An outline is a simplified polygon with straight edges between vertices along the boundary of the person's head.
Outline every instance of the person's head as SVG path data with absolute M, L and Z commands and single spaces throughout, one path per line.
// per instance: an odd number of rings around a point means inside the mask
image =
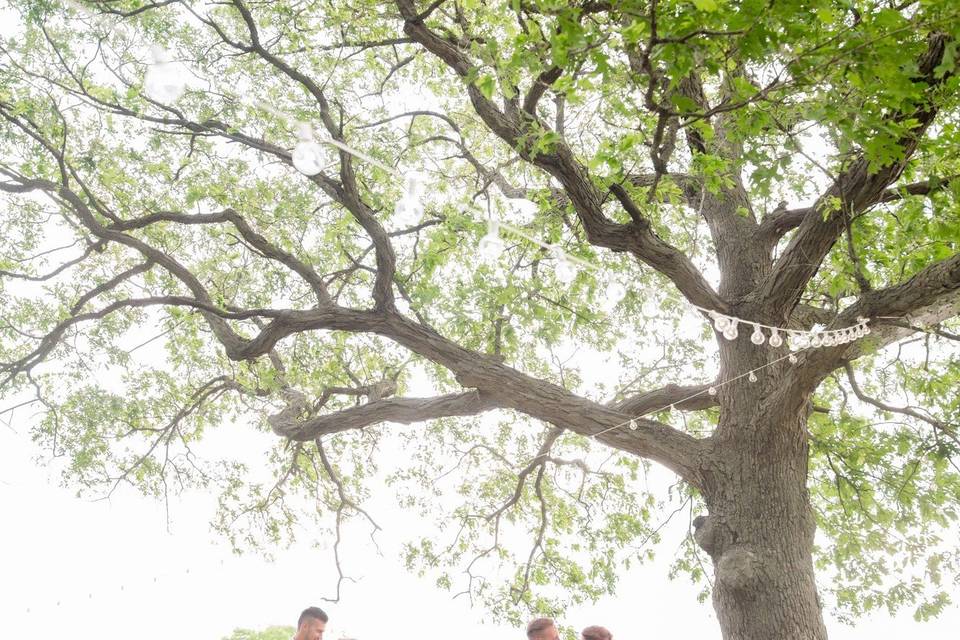
M 549 618 L 537 618 L 527 625 L 526 633 L 528 640 L 560 640 L 560 636 L 553 620 Z
M 309 607 L 300 614 L 297 625 L 297 632 L 294 640 L 321 640 L 329 616 L 321 609 L 317 607 Z
M 612 635 L 610 631 L 604 627 L 595 625 L 586 627 L 581 631 L 581 640 L 612 640 Z

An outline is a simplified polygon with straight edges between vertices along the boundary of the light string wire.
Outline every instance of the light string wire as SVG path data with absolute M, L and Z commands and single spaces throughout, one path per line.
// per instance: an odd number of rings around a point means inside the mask
M 680 399 L 667 403 L 657 408 L 651 409 L 589 436 L 590 438 L 595 439 L 601 435 L 628 425 L 632 429 L 636 428 L 635 421 L 652 414 L 668 409 L 672 410 L 676 405 L 705 394 L 715 395 L 718 389 L 750 375 L 788 359 L 791 364 L 797 361 L 796 353 L 790 353 L 758 367 L 712 385 L 706 389 L 698 391 Z

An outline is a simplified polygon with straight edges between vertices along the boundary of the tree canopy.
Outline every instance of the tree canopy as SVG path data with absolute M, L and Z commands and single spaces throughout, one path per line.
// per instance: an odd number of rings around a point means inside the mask
M 702 526 L 684 540 L 674 567 L 711 589 L 729 551 L 748 538 L 758 546 L 735 558 L 783 556 L 726 510 L 731 496 L 791 469 L 801 515 L 809 502 L 817 532 L 807 531 L 823 604 L 845 619 L 873 608 L 911 606 L 921 619 L 941 611 L 958 581 L 957 529 L 960 305 L 960 115 L 955 68 L 960 10 L 953 1 L 809 0 L 521 0 L 99 1 L 9 0 L 1 10 L 14 26 L 0 47 L 0 384 L 9 410 L 39 409 L 31 435 L 48 455 L 67 458 L 64 482 L 97 494 L 128 484 L 152 496 L 199 486 L 221 493 L 215 526 L 239 548 L 269 547 L 302 536 L 330 536 L 338 553 L 343 522 L 356 518 L 381 528 L 363 500 L 387 489 L 440 525 L 414 533 L 403 560 L 512 622 L 616 591 L 617 575 L 652 554 L 664 519 L 708 511 L 728 528 L 706 543 Z M 223 453 L 211 459 L 193 453 L 206 434 L 229 424 L 276 433 L 267 478 Z M 865 326 L 871 334 L 809 346 L 800 332 Z M 678 476 L 669 492 L 650 492 L 644 478 L 652 460 Z M 477 249 L 492 227 L 504 251 L 484 260 Z M 740 318 L 740 333 L 724 339 L 715 318 Z M 792 521 L 796 513 L 776 502 L 757 512 Z M 379 468 L 386 451 L 402 451 L 404 465 Z M 751 343 L 748 322 L 760 323 L 764 344 Z M 730 599 L 747 588 L 730 576 Z M 790 341 L 771 345 L 771 326 Z

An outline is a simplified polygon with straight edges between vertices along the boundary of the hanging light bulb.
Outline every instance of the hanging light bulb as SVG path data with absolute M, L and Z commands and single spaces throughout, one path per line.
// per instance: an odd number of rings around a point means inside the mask
M 658 308 L 652 299 L 646 299 L 641 306 L 641 313 L 644 317 L 651 318 L 657 316 Z
M 397 204 L 395 210 L 395 221 L 402 225 L 409 224 L 414 224 L 420 221 L 424 212 L 421 198 L 423 191 L 425 182 L 422 175 L 416 172 L 410 172 L 405 175 L 403 194 Z
M 638 429 L 638 426 L 635 420 L 636 419 L 630 419 L 629 424 L 629 429 L 634 431 Z
M 626 288 L 619 282 L 615 280 L 611 280 L 607 285 L 605 291 L 605 296 L 603 302 L 604 308 L 609 311 L 613 309 L 624 297 L 626 293 Z
M 717 389 L 712 386 L 708 388 L 708 394 L 711 396 L 715 396 L 717 393 Z
M 765 341 L 765 336 L 762 331 L 760 325 L 754 325 L 754 329 L 751 335 L 750 339 L 752 343 L 756 345 L 762 345 Z
M 504 248 L 504 243 L 499 234 L 499 225 L 498 221 L 492 219 L 488 221 L 488 228 L 487 232 L 479 242 L 478 249 L 482 258 L 486 261 L 493 262 L 498 259 Z
M 405 198 L 397 202 L 394 213 L 394 222 L 401 226 L 406 226 L 416 224 L 422 218 L 423 210 L 419 201 L 409 200 Z
M 557 261 L 555 268 L 555 274 L 558 280 L 564 284 L 570 284 L 575 278 L 577 274 L 577 269 L 564 252 L 558 247 L 554 246 L 551 250 L 554 257 Z
M 823 344 L 823 339 L 820 333 L 814 332 L 810 338 L 810 347 L 817 348 L 821 347 Z
M 805 332 L 795 332 L 791 334 L 793 346 L 792 348 L 796 350 L 801 350 L 807 348 L 809 345 L 810 336 Z
M 758 378 L 757 377 L 756 375 L 752 370 L 749 374 L 748 379 L 750 383 L 756 382 Z
M 154 101 L 166 104 L 175 102 L 184 92 L 186 85 L 182 71 L 178 64 L 172 62 L 169 53 L 160 46 L 154 45 L 151 49 L 151 56 L 152 62 L 148 67 L 144 77 L 144 89 L 147 96 Z
M 298 144 L 294 147 L 291 157 L 293 166 L 301 173 L 308 176 L 312 176 L 321 172 L 323 166 L 322 149 L 321 145 L 315 141 L 313 131 L 309 124 L 301 122 L 297 127 Z
M 833 346 L 835 342 L 834 332 L 825 332 L 822 337 L 822 346 L 826 347 Z
M 729 318 L 715 311 L 711 311 L 710 314 L 712 320 L 717 331 L 721 333 L 729 326 L 730 322 Z
M 774 327 L 771 331 L 771 335 L 769 339 L 769 343 L 771 347 L 778 348 L 782 346 L 784 342 L 777 329 Z
M 728 340 L 734 340 L 738 337 L 737 318 L 729 318 L 730 322 L 728 326 L 724 329 L 723 334 L 724 338 Z
M 424 178 L 417 172 L 410 172 L 405 175 L 404 184 L 404 198 L 410 200 L 418 200 L 421 198 L 424 188 Z
M 792 364 L 796 364 L 798 360 L 797 356 L 792 353 L 788 355 L 788 361 Z

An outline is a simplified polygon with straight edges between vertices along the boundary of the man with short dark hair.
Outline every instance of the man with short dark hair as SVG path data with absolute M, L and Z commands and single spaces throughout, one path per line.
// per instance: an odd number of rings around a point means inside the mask
M 528 640 L 560 640 L 559 633 L 553 620 L 549 618 L 538 618 L 528 623 L 526 632 Z
M 309 607 L 300 614 L 297 625 L 297 631 L 292 640 L 322 640 L 324 630 L 329 616 L 321 609 L 317 607 Z
M 604 627 L 596 625 L 586 627 L 581 631 L 581 640 L 612 640 L 612 635 L 610 631 Z

